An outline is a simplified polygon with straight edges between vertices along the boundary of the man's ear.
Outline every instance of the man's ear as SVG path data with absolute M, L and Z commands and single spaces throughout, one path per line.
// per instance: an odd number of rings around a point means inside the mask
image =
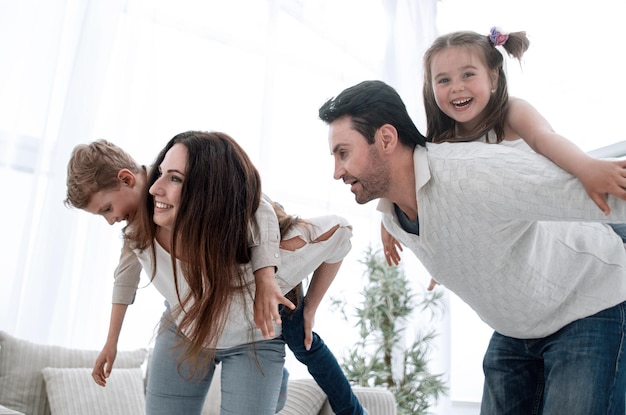
M 392 152 L 398 144 L 398 136 L 396 128 L 390 124 L 384 124 L 379 128 L 378 132 L 383 153 L 384 152 Z
M 120 183 L 120 185 L 123 185 L 131 187 L 131 188 L 135 186 L 136 182 L 136 178 L 134 174 L 128 169 L 124 168 L 124 169 L 119 170 L 117 176 L 118 180 Z

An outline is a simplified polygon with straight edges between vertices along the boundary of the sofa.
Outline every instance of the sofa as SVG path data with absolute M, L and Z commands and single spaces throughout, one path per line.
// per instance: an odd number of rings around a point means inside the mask
M 105 388 L 96 385 L 91 378 L 91 369 L 99 351 L 74 349 L 59 346 L 38 344 L 17 338 L 0 330 L 0 415 L 122 415 L 145 414 L 145 374 L 149 367 L 149 349 L 118 351 L 115 366 Z M 290 379 L 288 385 L 288 395 L 286 403 L 278 415 L 328 415 L 333 414 L 325 395 L 312 379 Z M 396 405 L 393 394 L 385 388 L 354 387 L 355 394 L 371 415 L 396 415 Z M 219 373 L 216 373 L 205 403 L 202 415 L 219 415 L 220 399 Z

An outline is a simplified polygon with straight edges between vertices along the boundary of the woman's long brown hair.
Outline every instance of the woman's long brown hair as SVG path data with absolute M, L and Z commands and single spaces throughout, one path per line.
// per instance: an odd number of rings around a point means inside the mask
M 229 136 L 223 133 L 190 131 L 178 135 L 171 139 L 154 162 L 148 178 L 148 189 L 159 176 L 158 167 L 173 144 L 182 144 L 187 148 L 188 154 L 186 177 L 183 183 L 177 217 L 173 226 L 171 252 L 173 272 L 178 291 L 178 278 L 184 278 L 189 287 L 189 293 L 181 298 L 181 293 L 177 292 L 184 314 L 178 325 L 179 332 L 185 333 L 184 350 L 180 361 L 189 360 L 192 375 L 215 355 L 213 349 L 224 329 L 232 298 L 246 288 L 243 264 L 249 262 L 248 235 L 249 225 L 260 203 L 261 191 L 261 180 L 258 172 L 243 149 Z M 152 250 L 151 255 L 155 258 L 155 239 L 158 228 L 152 220 L 154 209 L 153 198 L 146 195 L 145 213 L 126 234 L 136 248 Z M 176 258 L 180 259 L 182 276 L 176 272 Z

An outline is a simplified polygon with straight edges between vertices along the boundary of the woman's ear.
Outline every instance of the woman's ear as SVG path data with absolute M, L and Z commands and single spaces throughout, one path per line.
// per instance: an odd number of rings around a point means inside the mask
M 124 169 L 119 170 L 117 176 L 118 180 L 120 183 L 120 185 L 131 186 L 129 187 L 133 188 L 136 182 L 136 178 L 134 174 L 128 169 L 124 168 Z

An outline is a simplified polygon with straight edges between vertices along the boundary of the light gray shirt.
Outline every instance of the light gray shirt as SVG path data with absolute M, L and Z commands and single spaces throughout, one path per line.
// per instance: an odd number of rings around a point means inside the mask
M 284 239 L 300 238 L 306 244 L 294 251 L 281 249 L 282 264 L 276 275 L 276 280 L 284 295 L 313 272 L 323 263 L 335 263 L 340 261 L 350 252 L 352 231 L 348 222 L 342 217 L 330 215 L 308 219 L 303 223 L 295 225 L 289 230 Z M 245 279 L 250 284 L 244 291 L 232 298 L 224 330 L 216 343 L 209 343 L 204 346 L 221 349 L 230 348 L 247 343 L 265 340 L 261 332 L 254 324 L 253 311 L 255 287 L 251 264 L 247 264 L 244 268 Z M 171 312 L 178 323 L 183 317 L 184 312 L 180 305 L 173 275 L 171 255 L 155 242 L 156 254 L 156 263 L 154 263 L 150 250 L 134 251 L 145 270 L 155 271 L 155 276 L 152 282 L 157 290 L 162 294 L 171 306 Z M 178 288 L 181 298 L 185 297 L 189 290 L 177 259 Z M 336 229 L 328 239 L 318 241 L 319 237 L 332 229 Z M 276 336 L 281 335 L 281 326 L 275 325 Z
M 476 311 L 483 321 L 502 334 L 518 338 L 539 338 L 552 334 L 572 321 L 589 316 L 626 300 L 626 251 L 620 238 L 606 223 L 626 223 L 626 203 L 609 195 L 610 216 L 605 216 L 592 201 L 577 178 L 564 171 L 543 156 L 507 146 L 473 142 L 461 143 L 427 144 L 426 148 L 418 146 L 414 153 L 414 160 L 420 236 L 407 233 L 400 227 L 391 202 L 381 198 L 378 208 L 383 214 L 383 224 L 392 235 L 415 253 L 432 277 L 455 293 Z

